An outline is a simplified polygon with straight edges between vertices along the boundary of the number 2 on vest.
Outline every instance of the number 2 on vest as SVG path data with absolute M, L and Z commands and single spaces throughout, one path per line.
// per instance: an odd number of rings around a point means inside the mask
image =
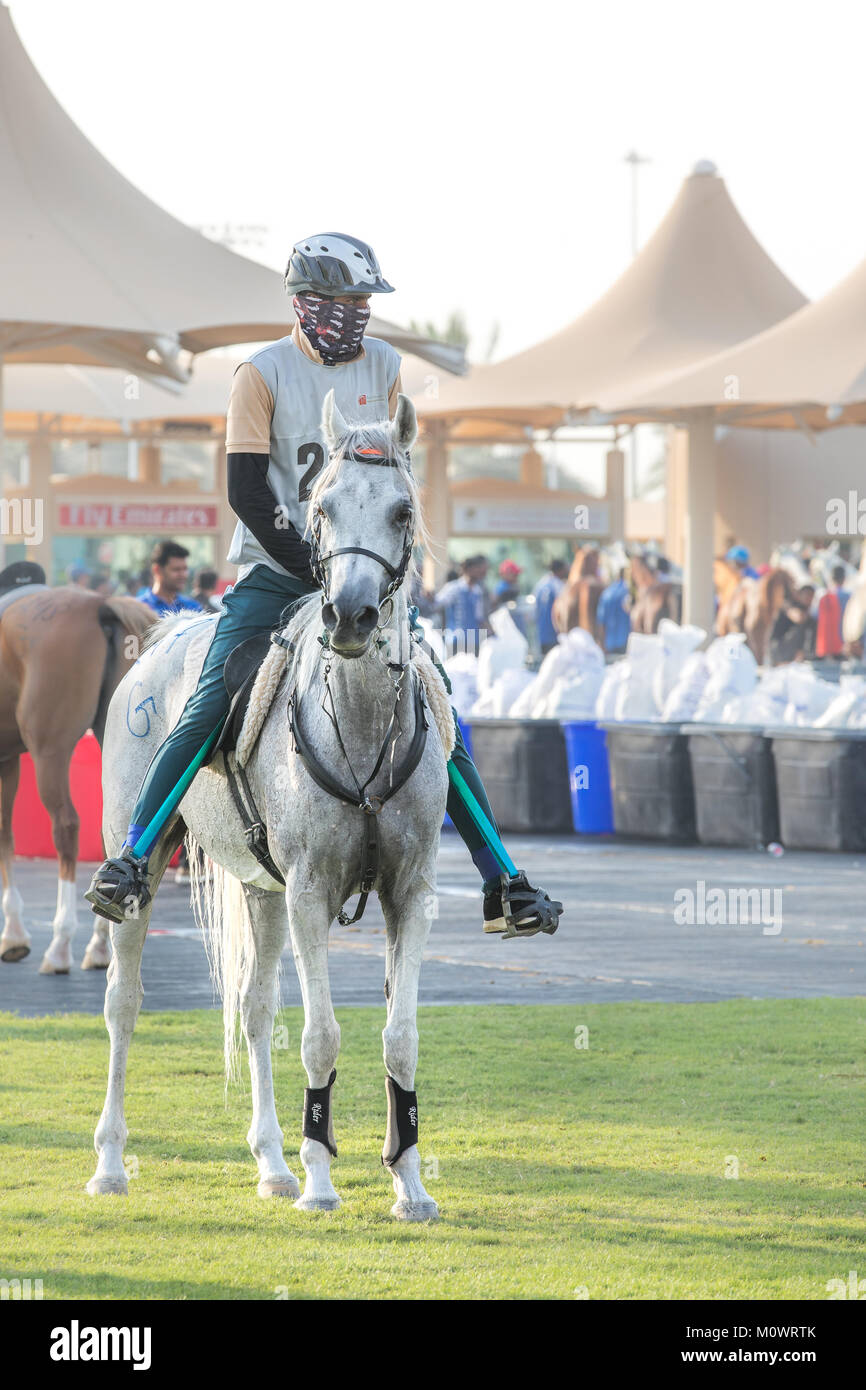
M 312 460 L 299 480 L 298 491 L 298 498 L 299 502 L 309 501 L 314 480 L 323 467 L 325 456 L 321 444 L 317 442 L 311 442 L 298 447 L 298 466 L 302 468 L 305 462 Z

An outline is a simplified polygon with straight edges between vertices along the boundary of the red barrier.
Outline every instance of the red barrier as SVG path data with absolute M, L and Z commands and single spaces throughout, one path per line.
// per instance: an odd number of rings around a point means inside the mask
M 76 744 L 70 766 L 70 789 L 73 802 L 80 817 L 79 860 L 102 862 L 103 852 L 101 834 L 102 806 L 101 771 L 101 750 L 94 735 L 89 732 Z M 16 854 L 23 857 L 56 858 L 52 834 L 50 818 L 39 798 L 34 767 L 31 757 L 26 753 L 21 756 L 20 782 L 13 815 L 13 830 Z M 179 850 L 171 862 L 176 866 Z
M 72 799 L 80 819 L 79 858 L 85 861 L 101 861 L 103 857 L 101 834 L 102 802 L 101 777 L 101 751 L 94 735 L 88 732 L 77 744 L 70 765 L 70 788 Z M 20 856 L 52 858 L 56 857 L 49 816 L 39 798 L 34 767 L 31 757 L 26 753 L 21 756 L 20 782 L 13 815 L 13 829 L 16 854 Z

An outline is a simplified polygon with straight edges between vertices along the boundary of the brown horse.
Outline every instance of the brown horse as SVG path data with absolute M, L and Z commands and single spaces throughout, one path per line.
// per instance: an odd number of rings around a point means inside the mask
M 797 592 L 795 584 L 787 571 L 781 568 L 770 569 L 758 579 L 745 578 L 737 567 L 725 559 L 717 558 L 714 563 L 714 579 L 719 602 L 716 620 L 716 634 L 722 636 L 732 633 L 745 633 L 748 646 L 760 665 L 765 664 L 769 656 L 769 642 L 777 616 L 786 605 L 792 602 Z
M 605 585 L 598 573 L 599 553 L 596 548 L 588 547 L 577 550 L 565 585 L 554 601 L 551 612 L 553 626 L 557 632 L 565 633 L 576 627 L 586 630 L 598 641 L 597 616 L 598 602 Z
M 630 557 L 631 578 L 637 592 L 631 612 L 631 630 L 643 634 L 653 634 L 657 632 L 661 619 L 666 618 L 677 623 L 681 623 L 682 603 L 682 585 L 665 577 L 663 573 L 651 567 L 642 556 L 635 554 Z
M 101 742 L 108 702 L 121 678 L 138 657 L 141 638 L 156 619 L 150 608 L 130 597 L 103 599 L 89 591 L 68 587 L 24 592 L 0 615 L 0 867 L 4 927 L 0 942 L 0 961 L 18 962 L 30 952 L 30 937 L 22 922 L 22 899 L 13 882 L 12 812 L 19 780 L 20 754 L 25 750 L 32 756 L 40 799 L 50 815 L 59 864 L 57 909 L 53 924 L 53 936 L 40 967 L 41 973 L 68 974 L 71 961 L 71 939 L 77 924 L 75 881 L 80 822 L 69 792 L 69 765 L 76 743 L 90 727 Z M 100 918 L 86 952 L 82 968 L 105 968 L 109 964 L 108 924 Z

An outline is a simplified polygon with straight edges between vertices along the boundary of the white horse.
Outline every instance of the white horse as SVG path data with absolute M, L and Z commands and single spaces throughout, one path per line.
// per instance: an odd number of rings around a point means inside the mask
M 386 1023 L 383 1034 L 389 1123 L 383 1158 L 391 1173 L 396 1194 L 393 1216 L 428 1221 L 439 1213 L 420 1180 L 414 1084 L 418 1050 L 417 995 L 422 956 L 431 924 L 437 852 L 447 793 L 446 751 L 432 718 L 420 762 L 408 780 L 388 798 L 415 733 L 418 678 L 402 582 L 388 599 L 388 573 L 402 580 L 420 522 L 418 494 L 407 456 L 417 434 L 414 407 L 401 395 L 393 423 L 350 429 L 329 392 L 322 419 L 331 457 L 314 486 L 307 513 L 328 591 L 304 601 L 284 631 L 291 643 L 284 677 L 245 769 L 284 889 L 248 851 L 220 755 L 197 775 L 150 861 L 149 883 L 152 893 L 186 828 L 212 864 L 200 893 L 211 912 L 210 944 L 223 997 L 227 1069 L 232 1071 L 239 1015 L 248 1050 L 254 1105 L 248 1141 L 257 1161 L 260 1196 L 292 1196 L 301 1210 L 334 1209 L 340 1202 L 329 1173 L 335 1151 L 329 1101 L 341 1036 L 331 1002 L 327 960 L 329 927 L 358 883 L 370 815 L 322 790 L 291 746 L 289 699 L 317 764 L 345 784 L 348 761 L 361 779 L 371 773 L 380 747 L 387 752 L 368 790 L 379 831 L 377 889 L 386 921 Z M 146 766 L 190 696 L 217 619 L 175 622 L 120 685 L 109 712 L 105 741 L 104 832 L 107 852 L 118 854 Z M 153 901 L 135 917 L 111 927 L 113 957 L 108 976 L 105 1014 L 111 1045 L 107 1098 L 95 1135 L 98 1165 L 87 1189 L 93 1194 L 126 1192 L 123 1095 L 127 1053 L 142 997 L 139 965 Z M 272 1082 L 271 1050 L 280 957 L 290 931 L 306 1016 L 300 1051 L 309 1082 L 300 1155 L 306 1174 L 304 1193 L 285 1162 Z M 129 681 L 144 681 L 156 707 L 148 738 L 130 738 L 124 717 Z M 379 450 L 379 463 L 360 460 L 358 448 Z M 326 710 L 326 677 L 337 718 L 337 728 Z

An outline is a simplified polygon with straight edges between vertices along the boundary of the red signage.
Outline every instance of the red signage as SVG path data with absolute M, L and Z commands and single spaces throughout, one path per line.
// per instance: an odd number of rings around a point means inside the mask
M 65 528 L 95 532 L 106 531 L 143 530 L 154 532 L 170 531 L 184 533 L 218 529 L 218 508 L 214 505 L 203 505 L 183 503 L 138 503 L 114 504 L 95 502 L 66 503 L 59 504 L 59 525 Z

